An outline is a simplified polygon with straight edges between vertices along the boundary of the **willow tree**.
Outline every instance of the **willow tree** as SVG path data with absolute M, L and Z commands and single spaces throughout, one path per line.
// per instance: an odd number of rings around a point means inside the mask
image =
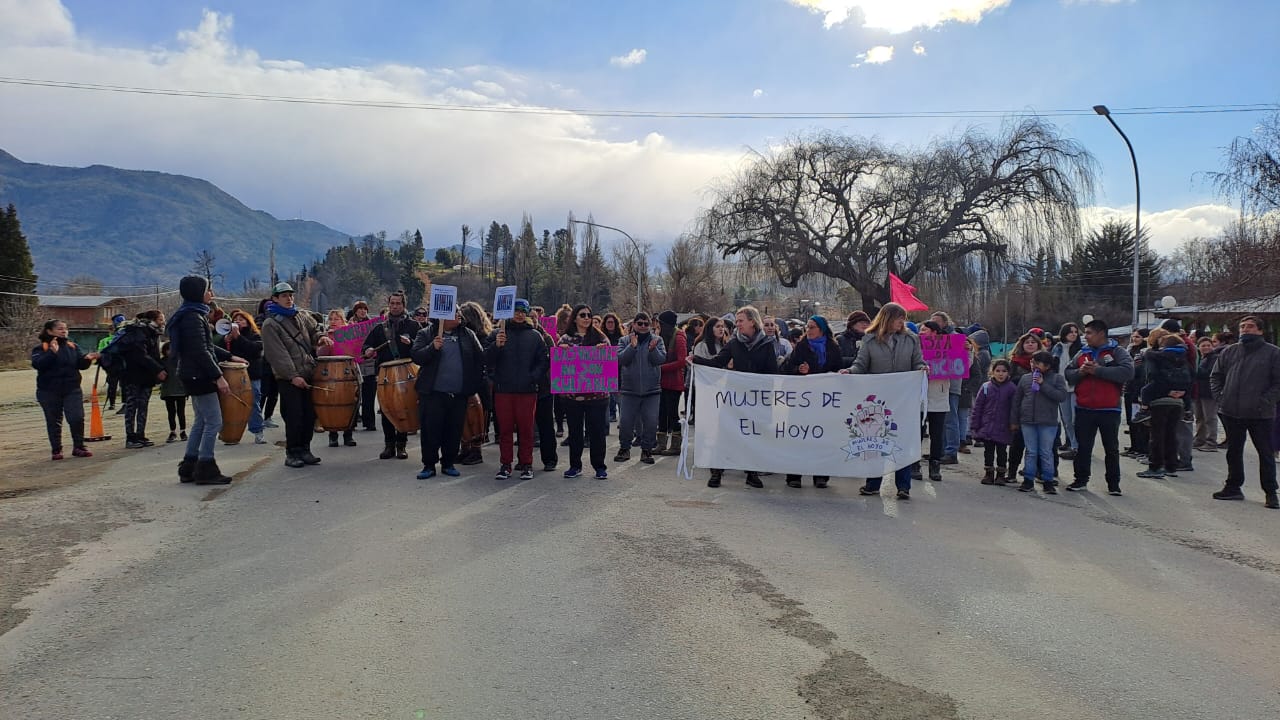
M 1009 125 L 994 137 L 974 128 L 956 138 L 941 139 L 922 149 L 899 149 L 874 140 L 825 132 L 796 137 L 774 151 L 762 153 L 716 191 L 715 201 L 702 217 L 702 231 L 725 257 L 735 256 L 771 267 L 784 287 L 795 287 L 804 276 L 816 273 L 848 282 L 860 295 L 865 310 L 889 300 L 888 272 L 909 282 L 926 273 L 941 273 L 979 255 L 990 267 L 1033 248 L 1070 245 L 1080 236 L 1079 207 L 1092 196 L 1094 160 L 1084 148 L 1041 119 L 1031 117 Z

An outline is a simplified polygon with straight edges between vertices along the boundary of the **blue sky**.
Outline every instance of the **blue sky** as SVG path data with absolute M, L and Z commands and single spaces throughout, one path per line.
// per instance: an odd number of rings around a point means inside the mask
M 1122 107 L 1280 103 L 1273 71 L 1280 60 L 1272 35 L 1280 23 L 1280 3 L 1171 0 L 753 0 L 672 3 L 323 1 L 319 2 L 0 0 L 0 17 L 19 18 L 0 30 L 0 66 L 4 76 L 198 90 L 593 110 L 836 112 L 1087 109 L 1098 103 Z M 569 210 L 625 227 L 660 244 L 687 228 L 711 183 L 732 170 L 747 148 L 763 149 L 792 133 L 822 127 L 913 146 L 991 119 L 791 120 L 556 118 L 483 118 L 466 114 L 294 107 L 257 103 L 117 95 L 0 85 L 1 147 L 27 161 L 74 165 L 102 163 L 197 175 L 212 180 L 250 205 L 283 217 L 308 216 L 349 232 L 419 227 L 445 244 L 463 221 L 475 226 L 494 218 L 514 224 L 528 210 L 539 227 L 558 227 Z M 1197 174 L 1219 168 L 1223 146 L 1249 132 L 1261 114 L 1117 115 L 1136 147 L 1143 177 L 1143 204 L 1160 247 L 1220 228 L 1232 211 Z M 1094 217 L 1132 214 L 1132 177 L 1124 144 L 1104 119 L 1090 114 L 1053 120 L 1096 155 L 1101 173 Z

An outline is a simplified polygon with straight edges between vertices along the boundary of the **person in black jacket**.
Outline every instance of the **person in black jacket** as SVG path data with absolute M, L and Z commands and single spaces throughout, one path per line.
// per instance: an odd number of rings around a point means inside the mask
M 549 350 L 541 334 L 527 315 L 531 307 L 526 299 L 517 298 L 514 304 L 514 318 L 503 322 L 486 343 L 485 360 L 494 384 L 494 405 L 497 422 L 501 465 L 496 478 L 510 479 L 514 452 L 513 433 L 519 434 L 519 467 L 521 480 L 532 479 L 533 429 L 538 393 L 549 366 Z
M 845 368 L 851 368 L 859 349 L 865 337 L 866 330 L 871 324 L 870 318 L 866 312 L 858 310 L 853 312 L 848 316 L 845 330 L 837 338 Z
M 373 327 L 363 342 L 364 358 L 375 358 L 375 376 L 383 363 L 409 357 L 414 339 L 422 328 L 421 324 L 407 314 L 404 292 L 397 291 L 388 296 L 388 309 L 383 322 Z M 384 441 L 384 449 L 379 455 L 380 459 L 407 459 L 407 433 L 398 431 L 384 413 L 380 412 Z
M 245 362 L 213 343 L 208 322 L 209 304 L 214 296 L 206 278 L 192 275 L 182 278 L 178 284 L 183 303 L 169 320 L 167 330 L 170 340 L 170 352 L 176 356 L 178 373 L 189 396 L 194 414 L 184 457 L 179 465 L 178 474 L 181 482 L 194 482 L 201 485 L 231 483 L 231 478 L 222 474 L 217 465 L 214 455 L 217 436 L 222 426 L 222 416 L 218 395 L 231 392 L 218 364 L 220 360 Z
M 88 368 L 100 355 L 96 352 L 85 353 L 67 337 L 68 331 L 66 323 L 59 320 L 50 320 L 45 323 L 39 336 L 40 344 L 31 351 L 31 365 L 37 372 L 37 399 L 44 413 L 53 461 L 62 460 L 62 420 L 65 415 L 73 441 L 73 457 L 89 457 L 93 454 L 85 447 L 83 399 L 80 371 Z
M 140 449 L 156 444 L 146 437 L 146 427 L 150 400 L 156 384 L 164 381 L 167 375 L 160 353 L 160 335 L 163 331 L 165 319 L 163 313 L 154 309 L 137 314 L 136 319 L 124 327 L 122 337 L 118 340 L 120 353 L 124 362 L 120 374 L 125 414 L 126 448 Z
M 248 425 L 248 429 L 254 437 L 254 444 L 265 444 L 264 431 L 265 424 L 262 411 L 262 381 L 264 373 L 263 342 L 258 325 L 252 316 L 239 308 L 231 312 L 230 317 L 232 321 L 230 332 L 224 337 L 225 348 L 234 355 L 244 358 L 248 364 L 247 370 L 253 391 L 254 401 Z
M 840 346 L 831 331 L 827 320 L 819 315 L 813 315 L 806 323 L 804 336 L 795 346 L 792 352 L 783 363 L 782 370 L 784 374 L 807 375 L 838 372 L 845 364 Z M 801 488 L 801 476 L 797 474 L 788 474 L 785 479 L 788 486 L 794 488 Z M 828 488 L 829 476 L 814 475 L 813 480 L 815 488 Z
M 758 310 L 752 306 L 744 306 L 735 313 L 735 330 L 729 341 L 718 355 L 713 358 L 705 359 L 692 354 L 686 357 L 688 363 L 724 368 L 732 364 L 732 369 L 739 372 L 766 374 L 776 374 L 778 370 L 776 353 L 770 337 L 763 333 L 763 322 Z M 763 485 L 758 471 L 746 471 L 746 485 L 762 489 Z M 711 469 L 708 487 L 719 487 L 724 469 Z
M 420 439 L 423 468 L 417 475 L 418 480 L 434 477 L 437 460 L 441 463 L 441 473 L 453 477 L 461 475 L 455 466 L 460 451 L 461 437 L 469 398 L 479 390 L 483 375 L 483 350 L 475 334 L 457 320 L 445 320 L 442 333 L 431 325 L 419 331 L 411 349 L 411 357 L 420 367 L 415 383 L 419 398 Z

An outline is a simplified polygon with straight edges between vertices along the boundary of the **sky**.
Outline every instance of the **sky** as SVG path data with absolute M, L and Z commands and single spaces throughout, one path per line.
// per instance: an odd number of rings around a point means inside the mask
M 0 148 L 28 162 L 75 166 L 99 164 L 191 175 L 209 180 L 250 206 L 283 218 L 306 217 L 351 234 L 421 228 L 429 248 L 456 243 L 464 222 L 479 230 L 495 219 L 515 227 L 528 212 L 537 229 L 562 227 L 569 212 L 620 228 L 661 248 L 691 228 L 714 189 L 752 156 L 806 131 L 832 130 L 914 148 L 974 127 L 997 133 L 1010 113 L 1042 113 L 1096 156 L 1100 183 L 1085 215 L 1089 222 L 1134 216 L 1134 185 L 1128 152 L 1116 131 L 1089 108 L 1105 103 L 1134 144 L 1141 173 L 1143 219 L 1157 249 L 1167 252 L 1187 237 L 1213 235 L 1238 214 L 1229 199 L 1218 196 L 1203 174 L 1221 168 L 1224 148 L 1265 116 L 1230 106 L 1280 104 L 1274 74 L 1280 55 L 1272 34 L 1280 24 L 1280 3 L 1252 0 L 707 0 L 684 2 L 344 0 L 161 0 L 0 0 Z M 342 101 L 340 105 L 116 92 L 16 84 L 13 80 Z M 897 113 L 924 117 L 807 119 L 671 118 L 692 113 L 736 114 Z M 1192 107 L 1214 110 L 1192 114 L 1122 109 Z M 668 117 L 616 117 L 616 111 L 654 111 Z

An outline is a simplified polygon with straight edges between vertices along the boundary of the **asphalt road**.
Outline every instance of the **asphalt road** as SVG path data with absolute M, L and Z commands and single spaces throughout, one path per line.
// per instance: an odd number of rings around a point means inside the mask
M 126 457 L 101 476 L 62 492 L 131 503 L 134 519 L 86 546 L 52 584 L 23 601 L 30 616 L 0 639 L 0 718 L 727 718 L 1241 718 L 1280 718 L 1280 512 L 1265 510 L 1253 479 L 1246 504 L 1210 500 L 1221 479 L 1223 454 L 1197 455 L 1198 472 L 1162 482 L 1133 479 L 1138 466 L 1125 460 L 1125 497 L 1086 492 L 1049 497 L 978 485 L 977 456 L 916 489 L 910 502 L 857 496 L 855 480 L 835 479 L 828 490 L 785 488 L 780 476 L 766 477 L 766 490 L 750 490 L 733 471 L 719 490 L 675 477 L 675 458 L 614 466 L 608 481 L 543 474 L 528 482 L 494 480 L 492 463 L 468 469 L 463 479 L 414 480 L 415 461 L 376 461 L 375 434 L 361 433 L 361 448 L 318 449 L 324 464 L 301 472 L 282 467 L 279 456 L 248 474 L 264 450 L 250 446 L 220 449 L 225 469 L 248 473 L 222 494 L 170 481 L 178 448 L 157 448 Z M 0 505 L 0 514 L 40 510 L 29 505 Z

